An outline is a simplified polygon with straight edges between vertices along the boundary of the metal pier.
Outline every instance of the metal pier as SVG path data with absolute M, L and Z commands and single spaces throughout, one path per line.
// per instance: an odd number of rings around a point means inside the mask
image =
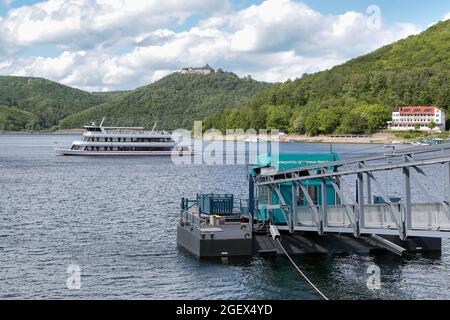
M 273 217 L 275 211 L 280 212 L 285 218 L 285 223 L 277 226 L 279 230 L 286 230 L 291 233 L 302 232 L 316 232 L 320 235 L 331 233 L 351 234 L 356 238 L 366 235 L 396 236 L 401 240 L 405 240 L 409 237 L 434 238 L 450 238 L 450 144 L 408 148 L 398 151 L 393 151 L 371 156 L 315 164 L 291 169 L 277 170 L 273 167 L 260 169 L 254 179 L 257 194 L 256 209 L 269 211 L 269 217 Z M 425 195 L 429 193 L 423 185 L 424 180 L 429 178 L 423 168 L 438 165 L 443 181 L 431 181 L 436 185 L 442 185 L 444 190 L 436 190 L 439 200 L 431 199 L 423 203 L 414 202 L 411 195 L 412 188 L 416 188 Z M 386 187 L 376 175 L 391 175 L 395 173 L 400 175 L 392 187 L 401 189 L 401 199 L 391 199 Z M 310 181 L 320 181 L 321 188 L 320 199 L 315 199 L 306 186 Z M 326 185 L 332 185 L 336 196 L 335 204 L 330 205 L 327 199 Z M 291 194 L 288 198 L 280 189 L 290 184 Z M 382 197 L 382 203 L 373 203 L 374 192 Z M 305 201 L 307 205 L 299 205 L 299 198 Z M 278 201 L 274 203 L 272 195 L 276 195 Z M 401 247 L 392 249 L 401 252 Z M 384 243 L 375 237 L 373 240 Z M 262 202 L 263 195 L 268 195 Z
M 177 229 L 177 243 L 198 257 L 223 257 L 277 254 L 346 253 L 364 254 L 389 251 L 401 256 L 406 252 L 441 251 L 441 239 L 450 238 L 450 143 L 436 146 L 424 146 L 394 150 L 376 155 L 340 160 L 337 154 L 281 154 L 277 164 L 265 157 L 249 169 L 249 198 L 241 200 L 229 194 L 219 195 L 212 194 L 198 195 L 195 200 L 182 199 L 179 223 Z M 275 230 L 280 231 L 280 239 L 272 239 L 269 234 Z M 432 195 L 427 188 L 432 185 Z

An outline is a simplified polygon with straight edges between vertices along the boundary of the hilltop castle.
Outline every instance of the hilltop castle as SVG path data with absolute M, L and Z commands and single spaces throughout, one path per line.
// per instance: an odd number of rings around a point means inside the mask
M 215 72 L 215 70 L 207 64 L 205 66 L 201 67 L 189 67 L 181 69 L 180 73 L 185 74 L 195 74 L 206 75 Z

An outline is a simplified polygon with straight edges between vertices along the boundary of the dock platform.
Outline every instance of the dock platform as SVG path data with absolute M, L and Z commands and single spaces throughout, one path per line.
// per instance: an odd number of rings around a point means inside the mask
M 198 258 L 233 257 L 280 255 L 284 253 L 277 242 L 273 240 L 269 233 L 250 233 L 248 223 L 234 223 L 215 226 L 205 226 L 198 228 L 190 224 L 178 225 L 177 230 L 177 241 L 179 245 L 187 250 Z M 281 238 L 282 245 L 290 255 L 323 254 L 367 254 L 385 252 L 391 252 L 401 256 L 408 252 L 441 251 L 441 238 L 409 238 L 405 240 L 401 240 L 396 237 L 387 235 L 382 237 L 372 236 L 362 236 L 357 238 L 347 234 L 328 234 L 320 235 L 310 232 L 290 234 L 285 232 Z
M 197 257 L 215 257 L 238 256 L 248 256 L 252 255 L 252 234 L 247 223 L 239 222 L 231 222 L 215 226 L 205 225 L 197 225 L 187 222 L 179 224 L 177 228 L 177 241 L 179 245 L 185 248 Z
M 244 256 L 282 254 L 279 241 L 288 254 L 334 254 L 347 253 L 368 254 L 373 252 L 388 251 L 401 256 L 408 252 L 441 251 L 442 239 L 450 239 L 450 143 L 445 145 L 408 148 L 372 155 L 340 160 L 337 154 L 281 154 L 274 158 L 268 155 L 262 158 L 250 168 L 248 175 L 249 186 L 248 199 L 237 199 L 231 194 L 220 195 L 214 194 L 197 195 L 196 201 L 182 198 L 180 221 L 178 228 L 178 243 L 199 257 Z M 269 231 L 275 228 L 278 233 L 271 239 Z M 441 172 L 439 179 L 428 172 Z M 427 181 L 435 192 L 430 192 L 426 186 Z

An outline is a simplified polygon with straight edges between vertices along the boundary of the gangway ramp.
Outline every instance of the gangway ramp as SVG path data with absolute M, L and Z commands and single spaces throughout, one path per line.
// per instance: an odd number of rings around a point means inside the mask
M 255 184 L 259 193 L 265 190 L 267 194 L 275 194 L 278 200 L 277 204 L 270 196 L 264 204 L 257 205 L 258 209 L 272 213 L 276 210 L 281 211 L 286 218 L 284 225 L 278 225 L 278 230 L 287 230 L 292 233 L 303 232 L 350 234 L 356 237 L 367 235 L 397 236 L 402 240 L 411 237 L 450 238 L 450 143 L 436 146 L 424 146 L 408 148 L 367 156 L 314 164 L 306 166 L 281 170 L 270 168 L 261 171 L 255 178 Z M 423 184 L 427 179 L 436 185 L 435 194 L 439 200 L 432 199 L 422 202 L 413 199 L 411 193 L 412 187 L 427 194 Z M 320 181 L 322 186 L 321 199 L 315 199 L 306 186 L 311 181 Z M 325 185 L 332 185 L 336 194 L 336 204 L 327 204 Z M 396 173 L 399 177 L 387 185 L 377 177 L 380 173 L 386 175 Z M 438 178 L 426 175 L 425 168 L 435 166 L 442 171 Z M 391 199 L 387 189 L 397 189 L 401 194 L 401 198 L 396 200 Z M 292 196 L 286 197 L 279 190 L 288 184 L 292 189 Z M 374 194 L 382 195 L 383 203 L 373 203 Z M 298 205 L 298 197 L 306 200 L 307 205 Z M 356 181 L 355 187 L 348 185 L 350 181 Z M 443 185 L 443 189 L 439 190 L 438 185 Z M 353 193 L 348 191 L 356 189 Z

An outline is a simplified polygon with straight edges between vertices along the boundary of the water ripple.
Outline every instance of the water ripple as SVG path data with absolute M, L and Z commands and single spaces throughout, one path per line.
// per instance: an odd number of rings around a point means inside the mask
M 238 197 L 246 197 L 245 166 L 173 166 L 168 158 L 108 158 L 56 157 L 53 150 L 55 138 L 62 145 L 68 145 L 76 137 L 44 135 L 28 136 L 2 136 L 0 141 L 0 298 L 8 299 L 25 298 L 83 299 L 118 298 L 132 299 L 318 299 L 317 294 L 302 280 L 284 257 L 199 261 L 176 246 L 176 229 L 178 202 L 182 196 L 192 196 L 199 192 L 233 193 Z M 450 299 L 449 254 L 449 243 L 444 241 L 444 251 L 441 257 L 421 257 L 403 260 L 391 255 L 363 256 L 312 256 L 295 258 L 297 262 L 320 288 L 333 299 Z M 366 268 L 373 263 L 379 265 L 382 271 L 382 290 L 370 292 L 365 284 Z M 71 263 L 81 266 L 82 281 L 80 290 L 67 290 L 67 268 Z M 313 144 L 290 144 L 285 146 L 291 152 L 327 152 L 330 146 Z M 351 154 L 368 147 L 355 145 L 334 146 L 338 152 Z

